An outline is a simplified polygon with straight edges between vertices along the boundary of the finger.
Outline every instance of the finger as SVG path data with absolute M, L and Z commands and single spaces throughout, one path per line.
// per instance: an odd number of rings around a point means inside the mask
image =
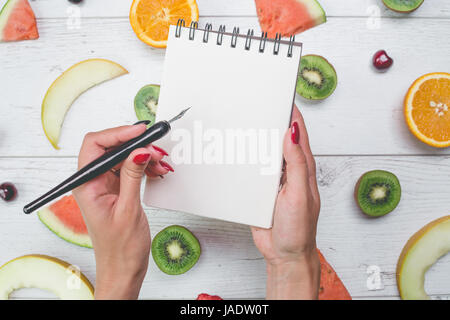
M 161 160 L 157 163 L 155 163 L 151 165 L 148 169 L 149 172 L 153 172 L 154 174 L 161 175 L 167 174 L 169 172 L 174 172 L 174 170 L 172 166 L 168 163 L 165 161 Z
M 165 155 L 168 155 L 167 152 L 166 152 L 162 149 L 152 145 L 146 145 L 148 146 L 144 147 L 150 154 L 150 160 L 148 164 L 148 166 L 150 166 L 159 163 L 160 159 L 161 161 Z M 118 170 L 122 167 L 123 163 L 124 162 L 121 162 L 114 167 L 114 169 Z
M 309 184 L 309 176 L 306 157 L 300 145 L 300 135 L 298 122 L 294 120 L 291 125 L 291 126 L 287 131 L 284 138 L 283 149 L 283 153 L 286 164 L 286 183 L 289 187 L 297 191 L 304 190 L 310 191 Z
M 137 125 L 117 127 L 97 132 L 93 132 L 86 134 L 82 144 L 78 160 L 78 166 L 80 168 L 104 154 L 106 149 L 117 146 L 143 133 L 146 129 L 146 124 L 139 124 Z
M 120 173 L 120 187 L 119 202 L 122 206 L 132 208 L 140 205 L 140 195 L 141 181 L 145 170 L 150 160 L 150 152 L 145 148 L 140 148 L 133 151 L 123 163 Z
M 316 200 L 318 200 L 319 196 L 317 181 L 316 174 L 316 163 L 310 147 L 309 139 L 305 123 L 303 117 L 298 109 L 296 105 L 294 105 L 292 116 L 292 122 L 297 122 L 299 127 L 300 139 L 299 143 L 305 155 L 307 163 L 309 177 L 311 189 L 312 193 Z

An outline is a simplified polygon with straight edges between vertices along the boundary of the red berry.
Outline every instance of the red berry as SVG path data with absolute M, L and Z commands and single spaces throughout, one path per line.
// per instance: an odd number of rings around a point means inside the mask
M 15 199 L 17 195 L 17 190 L 15 186 L 11 183 L 9 182 L 5 182 L 0 185 L 0 198 L 1 198 L 5 201 L 11 201 Z
M 393 59 L 388 56 L 385 50 L 380 50 L 375 53 L 373 57 L 373 64 L 376 69 L 381 70 L 385 70 L 389 68 L 393 63 Z
M 223 300 L 222 298 L 216 295 L 211 295 L 204 293 L 200 294 L 199 294 L 196 300 Z

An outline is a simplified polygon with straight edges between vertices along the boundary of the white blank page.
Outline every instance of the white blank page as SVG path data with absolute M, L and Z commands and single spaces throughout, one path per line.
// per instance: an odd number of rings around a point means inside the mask
M 217 33 L 210 32 L 207 44 L 203 42 L 203 30 L 196 30 L 194 40 L 189 40 L 189 28 L 181 28 L 181 37 L 175 37 L 176 26 L 171 26 L 165 58 L 157 116 L 157 120 L 169 120 L 187 107 L 192 107 L 181 119 L 173 123 L 171 132 L 155 144 L 165 149 L 170 155 L 167 160 L 174 168 L 175 172 L 166 174 L 164 178 L 148 179 L 144 197 L 145 205 L 168 209 L 234 222 L 267 228 L 271 227 L 276 197 L 278 192 L 282 166 L 282 140 L 289 125 L 301 52 L 301 46 L 293 46 L 292 57 L 287 57 L 288 44 L 281 44 L 278 56 L 273 53 L 273 42 L 267 41 L 265 51 L 259 52 L 259 40 L 253 39 L 249 50 L 245 50 L 245 37 L 238 37 L 235 49 L 231 47 L 231 36 L 224 34 L 222 45 L 216 43 Z

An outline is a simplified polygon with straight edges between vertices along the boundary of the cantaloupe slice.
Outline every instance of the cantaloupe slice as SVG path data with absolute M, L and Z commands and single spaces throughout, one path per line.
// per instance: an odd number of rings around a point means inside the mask
M 61 299 L 74 300 L 86 300 L 94 298 L 94 288 L 87 278 L 73 266 L 66 262 L 56 258 L 44 255 L 26 255 L 12 260 L 0 267 L 0 299 L 8 299 L 10 294 L 15 290 L 23 288 L 37 288 L 49 291 Z
M 55 149 L 59 149 L 58 143 L 62 125 L 66 114 L 74 101 L 84 92 L 90 88 L 103 82 L 128 73 L 128 71 L 117 63 L 104 59 L 89 59 L 77 63 L 67 70 L 52 83 L 45 96 L 42 105 L 42 113 L 41 113 L 43 129 L 47 137 Z
M 74 244 L 84 247 L 92 248 L 92 242 L 90 237 L 81 212 L 72 194 L 64 197 L 50 205 L 38 211 L 38 217 L 50 230 L 63 239 Z
M 424 288 L 425 274 L 428 269 L 440 258 L 450 251 L 450 215 L 448 215 L 433 221 L 425 226 L 413 235 L 408 241 L 402 251 L 397 264 L 397 285 L 402 299 L 407 300 L 428 300 L 429 298 Z
M 30 40 L 39 38 L 35 15 L 27 0 L 8 0 L 0 12 L 0 41 L 9 41 Z

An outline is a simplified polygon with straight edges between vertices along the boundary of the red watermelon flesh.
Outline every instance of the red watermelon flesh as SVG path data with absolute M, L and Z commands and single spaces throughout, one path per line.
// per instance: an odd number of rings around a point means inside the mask
M 82 214 L 76 202 L 74 197 L 71 195 L 62 198 L 58 201 L 50 205 L 50 209 L 54 214 L 64 225 L 72 230 L 77 233 L 86 234 L 88 233 L 86 225 L 82 216 Z
M 204 293 L 200 294 L 199 294 L 196 300 L 223 300 L 222 298 L 216 295 L 211 295 Z
M 259 20 L 262 31 L 267 33 L 269 37 L 274 38 L 278 32 L 284 37 L 294 35 L 318 25 L 326 22 L 326 16 L 324 11 L 320 5 L 316 0 L 255 0 L 256 7 Z
M 352 300 L 351 296 L 342 282 L 334 270 L 324 257 L 321 252 L 317 249 L 321 265 L 321 276 L 319 292 L 319 300 Z
M 65 196 L 52 204 L 38 211 L 38 217 L 50 230 L 63 239 L 72 243 L 82 246 L 92 248 L 92 243 L 85 223 L 81 212 L 72 194 L 69 196 Z
M 0 41 L 13 41 L 37 39 L 39 36 L 37 28 L 36 19 L 34 13 L 27 0 L 9 0 L 4 6 L 0 14 Z

